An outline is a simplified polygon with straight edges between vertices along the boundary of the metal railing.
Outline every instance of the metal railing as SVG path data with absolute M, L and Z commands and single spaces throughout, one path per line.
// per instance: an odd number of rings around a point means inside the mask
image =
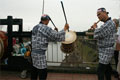
M 96 65 L 98 61 L 96 60 L 98 60 L 97 57 L 97 51 L 96 40 L 89 39 L 85 39 L 85 37 L 84 36 L 80 37 L 78 34 L 78 37 L 76 41 L 74 42 L 75 46 L 75 51 L 69 54 L 67 54 L 61 51 L 61 42 L 50 42 L 48 46 L 48 49 L 46 53 L 48 66 L 61 66 L 74 67 L 92 66 L 91 65 L 93 66 L 95 63 Z

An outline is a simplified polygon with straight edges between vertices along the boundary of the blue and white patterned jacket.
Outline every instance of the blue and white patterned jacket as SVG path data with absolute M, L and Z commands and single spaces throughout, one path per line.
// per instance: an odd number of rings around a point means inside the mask
M 64 41 L 65 39 L 65 31 L 63 30 L 58 32 L 54 30 L 51 29 L 51 28 L 44 24 L 41 23 L 37 25 L 33 28 L 32 33 L 32 51 L 36 50 L 40 51 L 38 50 L 46 50 L 48 46 L 48 42 L 53 41 Z
M 97 39 L 98 43 L 97 46 L 98 44 L 99 58 L 99 62 L 103 64 L 109 64 L 113 55 L 114 51 L 115 36 L 113 35 L 115 34 L 117 30 L 116 29 L 115 24 L 110 18 L 102 25 L 101 26 L 101 27 L 97 29 L 95 29 L 94 34 L 94 38 Z

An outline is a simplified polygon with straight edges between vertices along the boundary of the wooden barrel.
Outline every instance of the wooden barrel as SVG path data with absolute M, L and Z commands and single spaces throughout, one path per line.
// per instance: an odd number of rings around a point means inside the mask
M 0 59 L 3 59 L 7 57 L 7 52 L 8 54 L 7 50 L 8 44 L 8 38 L 6 34 L 6 32 L 2 31 L 0 31 Z

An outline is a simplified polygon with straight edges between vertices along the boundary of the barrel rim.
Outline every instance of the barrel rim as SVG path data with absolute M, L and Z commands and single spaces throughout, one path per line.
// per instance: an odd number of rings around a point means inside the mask
M 4 52 L 4 44 L 2 39 L 0 37 L 0 39 L 1 51 L 0 50 L 1 54 L 0 55 L 0 60 L 3 56 Z

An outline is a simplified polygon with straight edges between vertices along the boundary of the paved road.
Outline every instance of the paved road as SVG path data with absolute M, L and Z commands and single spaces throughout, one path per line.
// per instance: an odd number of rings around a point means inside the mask
M 50 73 L 49 71 L 48 75 L 47 80 L 97 80 L 97 78 L 96 74 L 84 74 L 70 73 Z M 0 80 L 30 80 L 30 76 L 29 76 L 25 79 L 20 78 L 20 72 L 16 71 L 0 71 Z M 113 76 L 112 79 L 113 80 L 115 80 Z

